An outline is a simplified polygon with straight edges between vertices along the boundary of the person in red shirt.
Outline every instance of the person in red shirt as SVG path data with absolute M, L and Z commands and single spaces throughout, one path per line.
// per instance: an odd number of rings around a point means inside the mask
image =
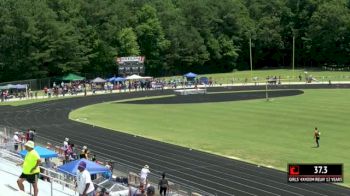
M 25 135 L 26 141 L 26 142 L 29 141 L 30 137 L 29 133 L 29 129 L 28 128 Z

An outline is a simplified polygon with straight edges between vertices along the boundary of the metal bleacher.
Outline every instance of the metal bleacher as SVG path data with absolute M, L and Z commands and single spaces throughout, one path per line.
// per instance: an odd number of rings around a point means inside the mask
M 17 185 L 17 180 L 20 175 L 22 171 L 21 167 L 15 165 L 23 159 L 19 155 L 8 150 L 8 145 L 12 145 L 9 143 L 7 144 L 0 144 L 0 191 L 1 195 L 11 195 L 15 196 L 32 195 L 33 191 L 29 183 L 24 182 L 25 192 L 20 191 Z M 39 191 L 39 196 L 73 196 L 78 195 L 74 189 L 74 185 L 61 179 L 60 174 L 52 170 L 50 170 L 41 167 L 43 173 L 40 173 L 40 175 L 50 178 L 50 182 L 45 181 L 41 180 L 38 181 Z

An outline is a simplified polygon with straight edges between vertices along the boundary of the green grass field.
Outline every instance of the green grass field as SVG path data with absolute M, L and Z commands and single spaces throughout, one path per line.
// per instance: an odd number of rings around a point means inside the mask
M 299 81 L 298 75 L 302 75 L 302 81 L 305 81 L 305 70 L 310 75 L 311 75 L 315 78 L 320 81 L 326 81 L 330 80 L 335 81 L 350 81 L 350 72 L 342 71 L 322 71 L 308 70 L 298 69 L 294 71 L 294 74 L 292 69 L 274 69 L 272 70 L 254 70 L 251 75 L 251 71 L 240 71 L 227 73 L 209 74 L 205 74 L 198 76 L 201 77 L 203 76 L 208 77 L 212 77 L 218 83 L 224 83 L 222 84 L 232 83 L 233 78 L 235 83 L 240 83 L 245 80 L 246 77 L 250 83 L 252 77 L 258 77 L 259 80 L 264 80 L 268 76 L 277 76 L 277 77 L 281 76 L 281 79 L 287 82 Z M 179 78 L 183 78 L 180 76 L 175 77 L 167 77 L 164 79 Z
M 349 186 L 350 172 L 350 158 L 348 150 L 350 146 L 348 139 L 350 135 L 349 126 L 350 106 L 349 102 L 350 96 L 350 90 L 306 90 L 304 95 L 290 97 L 276 98 L 269 102 L 262 100 L 255 100 L 231 102 L 192 104 L 158 105 L 146 105 L 119 103 L 103 103 L 82 108 L 72 112 L 69 118 L 82 122 L 146 137 L 170 143 L 201 150 L 264 165 L 270 165 L 282 170 L 286 170 L 286 163 L 344 163 L 346 185 Z M 316 125 L 321 131 L 320 149 L 314 148 L 313 130 Z

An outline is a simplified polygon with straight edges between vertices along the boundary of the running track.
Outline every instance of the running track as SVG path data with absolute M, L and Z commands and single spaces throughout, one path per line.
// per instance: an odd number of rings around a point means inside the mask
M 148 96 L 174 94 L 169 90 L 164 91 L 155 91 L 115 94 L 101 95 L 63 99 L 54 101 L 15 107 L 5 106 L 0 106 L 0 124 L 23 129 L 31 127 L 36 129 L 40 135 L 44 136 L 54 141 L 61 143 L 65 137 L 69 137 L 71 141 L 79 145 L 86 145 L 99 156 L 100 155 L 134 167 L 140 168 L 145 164 L 150 165 L 152 172 L 160 173 L 165 170 L 171 180 L 179 181 L 210 193 L 222 196 L 235 195 L 299 195 L 312 196 L 329 195 L 340 196 L 350 195 L 350 189 L 330 184 L 290 184 L 286 182 L 287 178 L 286 173 L 272 169 L 263 167 L 258 167 L 255 165 L 210 154 L 184 148 L 109 130 L 72 121 L 67 118 L 70 111 L 87 105 L 109 101 Z M 283 86 L 277 87 L 283 89 L 324 88 L 332 88 L 335 86 L 321 85 L 300 85 L 296 86 Z M 227 90 L 245 90 L 264 89 L 263 85 L 262 87 L 233 87 L 229 89 L 225 88 L 213 88 L 207 90 L 211 92 Z M 349 85 L 338 85 L 337 88 L 349 88 Z

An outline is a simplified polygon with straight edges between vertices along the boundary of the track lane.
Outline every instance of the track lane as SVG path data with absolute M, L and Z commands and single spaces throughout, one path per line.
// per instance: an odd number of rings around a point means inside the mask
M 57 141 L 62 141 L 66 134 L 77 142 L 75 143 L 85 144 L 89 141 L 89 147 L 98 152 L 102 152 L 107 148 L 111 149 L 106 155 L 122 162 L 127 160 L 128 164 L 139 167 L 147 162 L 152 165 L 152 171 L 170 171 L 169 176 L 180 181 L 184 181 L 193 186 L 212 192 L 216 192 L 220 195 L 241 195 L 245 194 L 262 195 L 296 195 L 339 195 L 349 195 L 349 190 L 345 188 L 332 185 L 304 184 L 303 185 L 287 184 L 285 173 L 266 168 L 259 168 L 254 165 L 201 152 L 195 151 L 188 151 L 188 149 L 158 142 L 139 137 L 134 137 L 127 134 L 113 132 L 100 128 L 82 124 L 68 120 L 67 117 L 71 109 L 79 108 L 85 105 L 118 99 L 132 98 L 145 96 L 143 93 L 126 93 L 127 95 L 116 94 L 92 97 L 74 98 L 49 102 L 42 104 L 34 104 L 23 107 L 19 107 L 7 109 L 5 119 L 0 121 L 3 124 L 19 127 L 40 127 L 40 134 L 46 135 Z M 106 142 L 108 138 L 115 138 L 114 141 L 106 143 L 102 148 L 96 137 Z M 169 94 L 169 91 L 159 92 L 153 91 L 147 96 Z M 226 88 L 216 88 L 211 91 L 233 90 Z M 85 133 L 90 136 L 82 141 L 82 139 L 81 133 Z M 157 158 L 146 158 L 156 154 L 160 154 Z M 134 153 L 132 157 L 124 155 Z M 165 159 L 161 162 L 157 159 Z M 266 183 L 265 177 L 269 178 Z M 145 150 L 149 152 L 145 154 Z M 170 157 L 166 159 L 163 157 Z

